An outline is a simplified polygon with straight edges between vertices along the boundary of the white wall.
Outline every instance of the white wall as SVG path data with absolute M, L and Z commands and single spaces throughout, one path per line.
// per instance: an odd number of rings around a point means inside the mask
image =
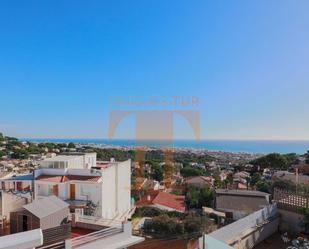
M 96 205 L 102 206 L 101 205 L 101 183 L 92 183 L 82 182 L 72 181 L 71 184 L 76 184 L 76 199 L 79 200 L 90 200 Z M 67 184 L 68 189 L 67 189 L 69 192 L 69 184 Z
M 97 155 L 96 153 L 86 153 L 84 156 L 84 167 L 87 168 L 96 167 Z
M 47 182 L 41 181 L 36 181 L 35 184 L 35 189 L 36 197 L 39 196 L 48 196 L 53 195 L 53 191 L 52 193 L 53 186 L 57 184 L 59 187 L 59 196 L 57 196 L 63 200 L 71 199 L 70 198 L 70 184 L 75 184 L 76 188 L 75 194 L 77 200 L 91 200 L 94 204 L 102 206 L 101 205 L 101 187 L 102 183 L 75 181 L 73 181 L 62 183 Z
M 300 225 L 303 219 L 303 215 L 293 212 L 281 209 L 278 209 L 280 214 L 280 230 L 285 231 L 283 232 L 287 231 L 293 234 L 295 233 L 296 234 L 300 233 L 302 231 L 302 227 Z
M 120 163 L 116 163 L 105 169 L 102 172 L 103 185 L 102 186 L 102 216 L 107 219 L 111 219 L 116 216 L 120 218 L 124 214 L 131 208 L 131 160 L 129 160 Z
M 55 160 L 47 160 L 39 161 L 38 163 L 41 167 L 42 168 L 81 168 L 79 169 L 84 168 L 84 158 L 83 156 L 79 156 L 69 157 L 69 155 L 67 160 L 60 160 L 56 158 L 58 157 L 52 158 Z
M 118 164 L 117 169 L 118 167 L 118 210 L 120 213 L 124 213 L 130 209 L 131 207 L 131 160 L 127 160 L 127 161 L 119 163 Z
M 0 249 L 17 249 L 15 248 L 22 249 L 30 249 L 38 247 L 42 245 L 43 243 L 43 238 L 42 231 L 41 229 L 37 229 L 35 230 L 28 231 L 26 232 L 18 233 L 10 235 L 0 237 Z
M 102 199 L 102 217 L 106 218 L 107 219 L 111 219 L 115 217 L 116 213 L 116 194 L 115 173 L 115 167 L 108 167 L 102 171 L 102 195 L 101 193 Z
M 248 235 L 243 237 L 237 242 L 232 246 L 237 249 L 239 248 L 244 249 L 249 249 L 253 248 L 260 243 L 276 232 L 278 231 L 279 220 L 278 216 L 277 218 L 266 224 L 263 224 L 262 227 L 256 228 L 256 230 Z
M 88 174 L 97 175 L 102 175 L 102 179 L 101 182 L 97 183 L 78 181 L 72 181 L 64 183 L 58 183 L 59 186 L 59 197 L 64 200 L 69 199 L 70 187 L 71 182 L 76 184 L 76 199 L 87 200 L 87 194 L 89 199 L 95 204 L 100 206 L 98 215 L 99 215 L 107 219 L 119 218 L 131 209 L 131 159 L 120 163 L 112 163 L 112 165 L 101 171 L 98 171 L 91 173 L 91 170 L 81 169 L 44 169 L 36 170 L 35 177 L 46 174 L 47 175 L 90 175 Z M 35 180 L 35 188 L 36 196 L 39 195 L 47 196 L 52 194 L 52 186 L 57 183 Z
M 68 161 L 68 168 L 73 169 L 71 168 L 76 168 L 80 169 L 84 168 L 84 166 L 83 157 L 77 157 L 73 159 Z
M 6 220 L 9 221 L 10 219 L 10 213 L 19 210 L 23 205 L 27 204 L 27 198 L 29 201 L 31 197 L 30 194 L 25 195 L 28 196 L 23 198 L 24 197 L 19 196 L 9 193 L 2 191 L 1 195 L 0 199 L 1 197 L 0 205 L 1 203 L 1 210 L 0 215 L 2 216 L 6 216 Z

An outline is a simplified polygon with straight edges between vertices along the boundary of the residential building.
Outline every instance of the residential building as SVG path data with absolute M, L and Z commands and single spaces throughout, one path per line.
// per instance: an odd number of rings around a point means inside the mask
M 249 173 L 245 171 L 240 171 L 242 172 L 238 172 L 233 175 L 233 182 L 238 182 L 240 183 L 247 184 L 249 179 L 250 179 L 250 173 Z
M 213 177 L 209 176 L 194 176 L 186 178 L 185 183 L 188 185 L 193 185 L 203 187 L 205 186 L 212 187 L 214 186 L 214 181 L 215 181 Z
M 131 177 L 130 173 L 131 167 L 131 161 L 130 160 L 123 162 L 110 162 L 99 170 L 93 169 L 75 169 L 67 168 L 63 169 L 45 168 L 39 169 L 34 171 L 35 183 L 35 199 L 44 196 L 55 195 L 69 203 L 72 212 L 85 212 L 88 214 L 109 219 L 119 218 L 124 219 L 128 218 L 132 207 L 131 204 Z
M 4 176 L 0 178 L 0 190 L 8 191 L 23 192 L 23 193 L 32 191 L 32 187 L 33 175 L 32 173 L 22 174 L 8 173 L 10 174 L 5 174 Z
M 258 191 L 240 190 L 236 190 L 218 189 L 214 192 L 216 192 L 216 196 L 215 205 L 217 210 L 222 211 L 226 213 L 228 217 L 232 218 L 233 220 L 237 220 L 242 218 L 270 204 L 270 194 Z
M 170 211 L 174 211 L 182 213 L 186 212 L 185 200 L 185 196 L 181 196 L 163 192 L 151 190 L 152 191 L 147 191 L 145 195 L 135 204 L 138 206 L 151 206 L 156 207 L 163 210 Z

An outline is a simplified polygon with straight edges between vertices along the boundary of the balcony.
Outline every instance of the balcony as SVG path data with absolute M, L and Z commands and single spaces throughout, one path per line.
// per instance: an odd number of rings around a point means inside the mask
M 68 199 L 64 201 L 66 202 L 70 205 L 70 209 L 83 209 L 88 207 L 89 203 L 89 201 L 81 200 L 76 200 Z
M 102 243 L 104 243 L 104 246 L 110 248 L 116 248 L 127 247 L 143 241 L 144 239 L 136 236 L 132 236 L 132 227 L 130 222 L 123 222 L 115 220 L 110 220 L 92 216 L 78 215 L 72 214 L 72 232 L 76 232 L 80 231 L 82 235 L 73 237 L 69 240 L 66 240 L 65 245 L 65 249 L 71 249 L 75 248 L 82 249 L 102 248 Z

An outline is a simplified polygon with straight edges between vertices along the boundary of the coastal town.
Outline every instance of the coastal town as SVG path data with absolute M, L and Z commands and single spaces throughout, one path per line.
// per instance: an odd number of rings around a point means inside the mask
M 81 0 L 67 1 L 38 1 L 2 0 L 0 6 L 0 249 L 309 249 L 309 79 L 309 27 L 309 0 L 235 1 L 136 0 L 132 1 Z
M 286 248 L 290 245 L 299 248 L 307 243 L 309 204 L 308 190 L 309 176 L 309 152 L 301 155 L 293 153 L 287 154 L 272 153 L 268 154 L 240 153 L 175 148 L 171 149 L 140 147 L 119 147 L 72 143 L 32 142 L 20 140 L 0 133 L 0 246 L 10 244 L 12 248 L 90 248 L 128 248 L 132 249 L 153 248 L 204 248 Z

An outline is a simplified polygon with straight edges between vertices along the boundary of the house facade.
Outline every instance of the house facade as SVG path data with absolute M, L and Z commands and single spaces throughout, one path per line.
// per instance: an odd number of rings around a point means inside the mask
M 130 192 L 131 182 L 130 172 L 131 166 L 131 161 L 130 160 L 123 162 L 111 162 L 103 168 L 99 170 L 91 169 L 72 169 L 68 168 L 64 169 L 44 168 L 35 170 L 34 175 L 35 180 L 34 189 L 34 193 L 35 199 L 45 196 L 55 195 L 69 203 L 72 212 L 87 212 L 87 215 L 92 215 L 102 217 L 106 219 L 111 219 L 118 218 L 123 219 L 127 218 L 126 215 L 131 209 L 131 190 Z

